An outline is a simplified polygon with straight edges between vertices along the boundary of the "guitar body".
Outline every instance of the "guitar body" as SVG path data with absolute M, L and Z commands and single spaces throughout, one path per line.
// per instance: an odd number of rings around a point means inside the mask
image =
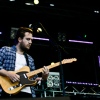
M 0 82 L 1 86 L 6 93 L 11 94 L 15 94 L 19 92 L 20 90 L 26 86 L 30 86 L 31 85 L 35 86 L 37 83 L 35 80 L 31 80 L 27 77 L 26 73 L 29 73 L 30 71 L 29 67 L 25 66 L 19 70 L 14 72 L 15 71 L 9 71 L 12 73 L 18 73 L 16 74 L 20 75 L 20 81 L 19 82 L 15 82 L 13 83 L 9 78 L 4 76 L 0 76 Z

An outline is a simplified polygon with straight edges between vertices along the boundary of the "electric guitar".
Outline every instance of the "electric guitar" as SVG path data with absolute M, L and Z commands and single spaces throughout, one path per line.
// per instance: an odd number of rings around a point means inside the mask
M 16 94 L 22 89 L 26 86 L 32 86 L 30 85 L 34 86 L 38 83 L 36 82 L 38 81 L 32 80 L 30 78 L 39 73 L 43 71 L 42 69 L 44 68 L 42 68 L 32 71 L 29 70 L 31 69 L 27 66 L 23 66 L 20 70 L 16 71 L 8 71 L 12 73 L 17 73 L 20 77 L 20 81 L 16 82 L 12 82 L 8 77 L 4 76 L 0 76 L 0 84 L 2 88 L 6 93 L 11 94 Z M 50 69 L 58 66 L 62 64 L 71 63 L 75 61 L 77 61 L 77 59 L 76 58 L 73 58 L 69 59 L 65 59 L 60 62 L 57 62 L 47 66 L 48 69 Z

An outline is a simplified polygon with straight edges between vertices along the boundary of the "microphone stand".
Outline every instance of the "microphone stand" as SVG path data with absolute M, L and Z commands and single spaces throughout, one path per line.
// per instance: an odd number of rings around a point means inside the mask
M 63 93 L 63 96 L 65 96 L 65 87 L 64 82 L 65 84 L 64 79 L 64 74 L 62 64 L 61 59 L 62 61 L 61 57 L 62 59 L 61 54 L 61 52 L 58 44 L 57 46 L 58 54 L 60 62 L 60 69 L 61 81 L 62 85 L 61 83 L 62 87 Z
M 61 59 L 62 61 L 61 57 L 61 53 L 60 48 L 64 50 L 66 52 L 61 46 L 56 43 L 54 39 L 52 39 L 52 38 L 48 33 L 41 23 L 39 23 L 46 33 L 51 39 L 53 41 L 51 41 L 54 47 L 55 46 L 56 46 L 58 51 L 58 54 L 60 62 L 60 67 L 61 79 L 61 84 L 62 82 L 61 86 L 62 84 L 63 96 L 65 96 L 65 92 L 64 79 L 64 75 Z M 68 52 L 67 53 L 68 55 Z

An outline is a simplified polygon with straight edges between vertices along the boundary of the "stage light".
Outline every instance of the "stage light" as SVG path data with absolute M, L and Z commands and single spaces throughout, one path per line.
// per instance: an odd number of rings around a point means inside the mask
M 16 33 L 18 29 L 19 28 L 13 27 L 11 27 L 11 31 L 10 36 L 11 39 L 15 39 Z
M 67 81 L 65 82 L 68 84 L 72 84 L 83 85 L 96 86 L 98 86 L 98 84 L 92 83 L 80 82 Z
M 34 4 L 36 5 L 39 4 L 39 0 L 34 0 Z
M 87 34 L 84 34 L 83 37 L 85 40 L 87 38 Z
M 37 28 L 37 33 L 42 32 L 42 28 L 37 27 L 39 28 Z
M 1 35 L 3 33 L 1 32 L 0 32 Z
M 12 2 L 12 1 L 16 1 L 14 0 L 8 0 Z
M 66 33 L 63 33 L 59 32 L 58 35 L 58 41 L 62 42 L 66 42 Z
M 70 42 L 82 43 L 89 44 L 93 44 L 93 42 L 86 41 L 74 40 L 67 40 Z

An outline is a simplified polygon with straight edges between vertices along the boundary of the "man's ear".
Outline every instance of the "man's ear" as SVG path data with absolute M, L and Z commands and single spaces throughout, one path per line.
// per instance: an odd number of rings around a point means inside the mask
M 18 39 L 18 42 L 21 42 L 22 40 L 22 38 L 20 36 Z

